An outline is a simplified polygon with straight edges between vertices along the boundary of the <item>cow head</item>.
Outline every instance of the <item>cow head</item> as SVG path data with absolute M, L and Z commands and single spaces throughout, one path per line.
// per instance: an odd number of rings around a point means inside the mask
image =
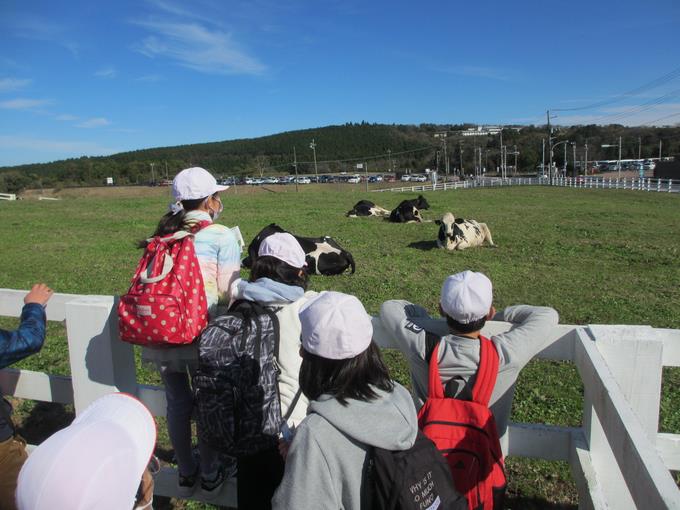
M 252 240 L 248 247 L 248 256 L 242 260 L 242 266 L 246 268 L 251 268 L 252 264 L 258 256 L 258 252 L 260 245 L 265 238 L 275 233 L 285 232 L 286 231 L 274 223 L 271 224 L 263 228 Z
M 444 248 L 448 250 L 453 250 L 457 244 L 456 236 L 454 232 L 455 219 L 452 213 L 448 212 L 443 215 L 442 220 L 435 220 L 435 224 L 439 225 L 439 230 L 437 244 L 440 248 Z
M 429 209 L 429 205 L 425 198 L 421 195 L 419 195 L 417 199 L 417 201 L 414 205 L 419 209 Z

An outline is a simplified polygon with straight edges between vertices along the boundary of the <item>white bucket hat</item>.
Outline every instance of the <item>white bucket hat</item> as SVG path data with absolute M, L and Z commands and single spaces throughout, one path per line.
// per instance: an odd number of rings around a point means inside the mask
M 302 347 L 308 352 L 329 359 L 347 359 L 352 358 L 365 351 L 369 346 L 372 340 L 373 330 L 371 319 L 360 301 L 354 296 L 332 291 L 323 291 L 316 297 L 305 304 L 299 314 L 301 325 L 301 339 Z
M 272 256 L 298 269 L 306 266 L 306 255 L 299 243 L 291 233 L 274 233 L 263 240 L 258 250 L 258 256 Z
M 221 191 L 227 190 L 230 186 L 218 185 L 216 179 L 206 170 L 200 167 L 192 167 L 183 170 L 177 174 L 173 180 L 172 190 L 174 199 L 177 201 L 205 198 Z
M 105 510 L 132 509 L 143 473 L 149 462 L 156 440 L 156 427 L 152 415 L 144 405 L 132 396 L 120 393 L 105 395 L 94 402 L 77 417 L 72 424 L 49 437 L 32 452 L 20 471 L 16 493 L 16 499 L 19 510 L 88 510 L 92 509 Z
M 468 324 L 487 316 L 492 304 L 492 282 L 481 272 L 465 271 L 449 276 L 444 282 L 441 290 L 440 303 L 443 311 L 454 320 L 463 324 Z

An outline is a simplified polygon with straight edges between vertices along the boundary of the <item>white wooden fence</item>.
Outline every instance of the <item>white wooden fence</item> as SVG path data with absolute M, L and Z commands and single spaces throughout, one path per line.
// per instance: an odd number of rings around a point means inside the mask
M 581 176 L 577 177 L 563 177 L 551 179 L 543 178 L 516 177 L 512 178 L 497 178 L 487 177 L 480 179 L 449 182 L 441 182 L 435 185 L 427 184 L 371 190 L 377 192 L 418 192 L 438 190 L 451 190 L 484 187 L 522 186 L 529 185 L 547 185 L 585 189 L 608 189 L 671 193 L 680 193 L 680 180 L 648 178 L 626 178 L 616 179 L 591 176 Z
M 553 343 L 539 354 L 540 358 L 574 362 L 584 384 L 583 425 L 577 428 L 515 423 L 509 426 L 508 443 L 503 447 L 509 455 L 566 461 L 570 464 L 579 494 L 579 506 L 584 509 L 669 508 L 680 509 L 680 492 L 668 470 L 680 470 L 680 434 L 658 433 L 661 379 L 663 366 L 680 366 L 680 330 L 656 329 L 646 326 L 624 326 L 592 325 L 587 327 L 558 325 L 550 333 Z M 41 401 L 74 404 L 77 414 L 98 397 L 113 391 L 124 391 L 136 395 L 157 416 L 165 415 L 165 396 L 162 388 L 140 384 L 136 381 L 133 347 L 118 340 L 114 297 L 56 294 L 46 307 L 48 321 L 65 321 L 71 371 L 70 377 L 23 370 L 8 369 L 0 370 L 0 386 L 5 394 Z M 26 291 L 0 289 L 0 316 L 19 317 Z M 164 467 L 156 481 L 156 494 L 177 497 L 176 470 Z M 214 503 L 236 507 L 235 480 L 230 480 Z M 484 330 L 490 335 L 507 330 L 511 324 L 491 321 Z M 200 490 L 194 498 L 201 500 Z

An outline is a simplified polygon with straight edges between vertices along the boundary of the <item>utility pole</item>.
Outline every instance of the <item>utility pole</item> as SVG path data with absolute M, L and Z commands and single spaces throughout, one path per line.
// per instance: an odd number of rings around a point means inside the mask
M 464 175 L 463 158 L 463 153 L 462 142 L 459 142 L 460 164 L 460 178 L 464 178 L 465 173 Z M 660 152 L 659 152 L 661 155 L 661 144 L 660 147 Z
M 588 145 L 587 140 L 586 138 L 585 149 L 585 157 L 584 175 L 588 175 Z
M 543 138 L 542 141 L 542 157 L 541 172 L 541 176 L 542 178 L 545 174 L 545 138 Z
M 576 143 L 573 143 L 573 169 L 572 176 L 575 177 L 576 177 L 577 173 L 576 170 Z
M 639 146 L 638 155 L 638 160 L 642 159 L 641 158 L 641 137 L 638 137 Z
M 563 172 L 563 176 L 566 176 L 567 172 L 567 143 L 564 143 L 564 153 Z
M 518 156 L 519 152 L 517 151 L 517 147 L 518 146 L 514 145 L 514 152 L 515 160 L 514 171 L 513 173 L 516 177 L 518 165 Z
M 501 161 L 501 177 L 505 177 L 504 156 L 504 150 L 502 132 L 502 128 L 500 131 L 500 141 Z
M 318 171 L 317 166 L 316 153 L 315 149 L 316 145 L 314 140 L 313 138 L 311 144 L 310 142 L 310 147 L 313 151 L 314 167 L 315 169 L 316 181 L 318 184 Z
M 659 155 L 658 159 L 660 163 L 661 160 L 662 154 L 662 140 L 659 140 Z
M 295 184 L 296 192 L 299 192 L 298 181 L 298 171 L 296 155 L 296 149 L 294 145 L 294 160 L 295 180 Z
M 552 180 L 553 164 L 553 157 L 552 134 L 552 130 L 550 124 L 550 113 L 547 109 L 547 126 L 549 138 L 548 137 L 549 153 L 549 179 Z
M 388 160 L 390 171 L 391 172 L 393 171 L 391 155 L 391 149 L 389 149 L 387 150 L 388 154 Z
M 150 163 L 151 169 L 152 184 L 155 184 L 155 180 L 154 167 L 155 163 Z
M 622 139 L 623 138 L 619 137 L 619 154 L 617 167 L 618 169 L 618 177 L 620 180 L 621 174 L 621 143 Z
M 445 172 L 448 179 L 448 177 L 450 168 L 449 165 L 449 159 L 447 153 L 447 141 L 445 136 L 443 146 L 444 144 L 444 152 L 445 168 Z

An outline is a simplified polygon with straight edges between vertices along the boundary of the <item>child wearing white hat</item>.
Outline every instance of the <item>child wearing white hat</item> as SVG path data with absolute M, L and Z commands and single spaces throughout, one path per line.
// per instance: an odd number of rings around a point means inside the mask
M 391 380 L 377 348 L 372 342 L 371 318 L 357 297 L 337 292 L 324 291 L 304 306 L 300 313 L 303 364 L 300 369 L 300 387 L 310 402 L 308 415 L 299 426 L 287 454 L 284 477 L 272 501 L 272 508 L 334 508 L 361 509 L 362 488 L 367 483 L 365 466 L 372 447 L 405 451 L 413 446 L 417 433 L 417 418 L 410 394 L 406 389 Z
M 132 396 L 120 393 L 113 393 L 100 398 L 78 415 L 71 425 L 53 434 L 33 451 L 23 466 L 19 475 L 16 496 L 18 510 L 121 510 L 151 508 L 153 489 L 140 492 L 140 487 L 154 450 L 156 438 L 156 427 L 153 417 L 144 405 Z M 146 497 L 136 497 L 143 492 Z
M 521 369 L 550 342 L 549 332 L 558 322 L 558 314 L 553 308 L 524 305 L 511 306 L 497 313 L 494 307 L 492 283 L 486 275 L 478 272 L 466 271 L 447 277 L 442 286 L 439 303 L 440 312 L 445 321 L 430 316 L 425 308 L 406 301 L 392 300 L 382 304 L 379 317 L 373 319 L 374 339 L 378 346 L 399 349 L 404 353 L 409 364 L 416 408 L 420 410 L 428 395 L 428 364 L 426 360 L 427 334 L 439 336 L 439 369 L 442 382 L 446 389 L 446 397 L 469 399 L 479 363 L 480 343 L 478 339 L 487 320 L 507 321 L 514 325 L 510 331 L 490 337 L 499 355 L 499 372 L 490 402 L 490 408 L 495 418 L 504 451 L 507 444 L 505 435 L 511 407 L 515 383 Z
M 230 287 L 240 274 L 241 247 L 234 230 L 216 222 L 223 210 L 220 193 L 227 190 L 230 186 L 219 185 L 214 177 L 206 170 L 200 167 L 190 167 L 179 172 L 173 180 L 172 190 L 174 202 L 170 204 L 169 210 L 160 220 L 153 236 L 166 236 L 181 230 L 194 231 L 194 246 L 202 276 L 209 314 L 212 319 L 231 302 Z M 168 433 L 175 452 L 179 472 L 178 489 L 181 496 L 190 497 L 200 484 L 205 498 L 209 499 L 217 495 L 224 480 L 235 473 L 235 460 L 221 463 L 216 452 L 198 437 L 198 459 L 193 450 L 191 421 L 194 407 L 194 397 L 189 376 L 197 369 L 197 351 L 195 342 L 190 345 L 143 349 L 143 360 L 156 364 L 166 390 Z
M 301 326 L 298 314 L 307 301 L 318 294 L 307 290 L 308 278 L 304 251 L 294 236 L 288 233 L 276 233 L 263 240 L 258 250 L 258 256 L 251 268 L 249 281 L 237 280 L 232 288 L 233 298 L 250 300 L 275 311 L 279 327 L 279 349 L 277 361 L 279 368 L 278 385 L 282 417 L 287 418 L 284 430 L 292 430 L 305 418 L 309 402 L 300 390 L 299 375 L 302 359 L 300 355 L 300 340 Z M 237 482 L 238 508 L 264 510 L 270 507 L 272 496 L 283 476 L 284 463 L 277 447 L 237 458 Z

